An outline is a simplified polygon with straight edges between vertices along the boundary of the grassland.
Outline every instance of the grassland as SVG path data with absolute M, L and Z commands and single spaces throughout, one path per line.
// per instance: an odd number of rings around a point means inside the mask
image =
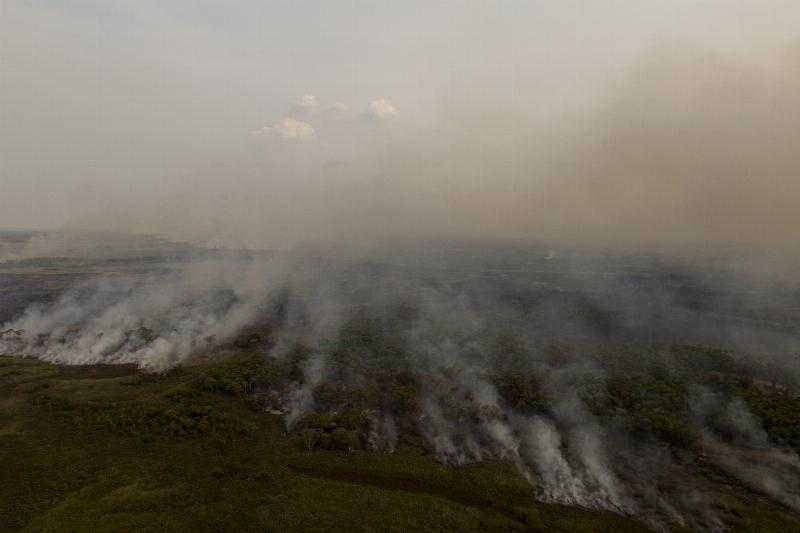
M 508 463 L 491 461 L 458 467 L 439 464 L 421 443 L 406 437 L 394 453 L 308 449 L 298 436 L 286 434 L 282 418 L 264 411 L 247 390 L 254 369 L 251 358 L 236 358 L 211 365 L 183 367 L 161 375 L 144 374 L 126 366 L 60 367 L 37 361 L 0 357 L 0 530 L 47 531 L 483 531 L 644 531 L 648 526 L 632 517 L 537 502 L 533 489 Z M 800 519 L 761 498 L 726 487 L 710 495 L 733 531 L 800 531 Z M 779 409 L 758 396 L 756 400 L 766 413 Z

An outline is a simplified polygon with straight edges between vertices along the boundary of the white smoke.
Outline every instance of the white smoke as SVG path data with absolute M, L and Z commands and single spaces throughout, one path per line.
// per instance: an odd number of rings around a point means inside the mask
M 546 501 L 590 507 L 594 504 L 582 476 L 575 472 L 563 454 L 561 437 L 554 424 L 550 421 L 541 417 L 533 417 L 527 425 L 527 431 L 524 436 L 526 447 L 526 457 L 535 466 L 540 479 L 539 489 L 541 498 Z
M 260 306 L 272 290 L 285 286 L 286 274 L 279 262 L 240 263 L 207 261 L 193 264 L 163 276 L 153 276 L 140 280 L 110 278 L 88 283 L 67 292 L 48 308 L 35 304 L 19 318 L 5 325 L 3 329 L 20 330 L 22 335 L 0 338 L 0 352 L 20 354 L 62 364 L 130 363 L 152 370 L 161 370 L 174 366 L 191 355 L 210 350 L 228 341 L 245 326 L 253 322 L 262 311 Z
M 704 418 L 716 413 L 719 418 L 716 423 L 724 425 L 722 429 L 732 437 L 735 446 L 725 443 L 719 434 L 720 428 L 706 427 L 703 432 L 703 444 L 710 458 L 723 469 L 755 490 L 773 498 L 800 513 L 800 458 L 794 451 L 780 448 L 773 444 L 762 427 L 744 403 L 738 397 L 728 401 L 713 392 L 703 388 L 697 388 L 694 392 L 695 398 L 693 404 L 698 415 Z
M 675 518 L 696 509 L 707 512 L 700 495 L 669 494 L 638 479 L 643 469 L 680 470 L 654 448 L 634 448 L 633 439 L 617 427 L 615 434 L 587 409 L 577 392 L 584 380 L 602 378 L 603 372 L 585 353 L 554 363 L 532 346 L 555 324 L 559 333 L 587 334 L 587 324 L 570 319 L 560 305 L 569 292 L 559 291 L 556 300 L 536 301 L 535 312 L 525 313 L 504 300 L 503 294 L 520 295 L 541 287 L 540 272 L 509 271 L 493 281 L 498 272 L 471 260 L 444 268 L 423 254 L 399 254 L 402 264 L 313 257 L 265 256 L 236 260 L 223 253 L 222 258 L 197 260 L 167 274 L 145 277 L 104 277 L 69 290 L 50 306 L 36 305 L 1 328 L 0 353 L 30 356 L 65 364 L 132 363 L 151 370 L 161 370 L 225 346 L 244 328 L 267 318 L 278 325 L 267 357 L 286 358 L 298 342 L 307 346 L 310 356 L 304 361 L 300 378 L 283 390 L 280 398 L 290 430 L 315 408 L 315 391 L 328 381 L 360 384 L 372 380 L 369 371 L 356 369 L 341 373 L 333 356 L 351 321 L 369 318 L 404 346 L 397 360 L 380 359 L 411 375 L 420 406 L 412 421 L 389 411 L 371 413 L 368 444 L 375 449 L 394 450 L 400 433 L 413 425 L 442 462 L 460 464 L 498 457 L 514 463 L 543 500 L 625 513 L 656 512 Z M 754 488 L 790 506 L 796 506 L 797 457 L 772 447 L 752 416 L 740 404 L 726 406 L 731 427 L 742 440 L 738 445 L 758 449 L 758 455 L 714 454 L 719 465 Z M 493 378 L 492 342 L 499 332 L 518 334 L 526 360 L 516 371 L 530 374 L 542 383 L 548 410 L 532 415 L 505 404 Z M 561 266 L 567 288 L 593 293 L 580 273 L 599 266 L 579 262 Z M 640 313 L 641 303 L 635 298 L 632 312 L 623 305 L 620 288 L 610 279 L 603 282 L 615 295 L 621 324 L 627 324 L 631 315 Z M 662 302 L 670 312 L 679 309 L 672 295 L 652 294 L 648 297 Z M 709 433 L 704 442 L 717 453 L 725 449 L 721 439 Z M 643 450 L 647 453 L 634 468 L 618 460 Z M 605 299 L 602 292 L 587 302 L 594 305 Z M 277 301 L 283 302 L 282 319 L 274 311 Z M 381 359 L 386 354 L 368 353 L 367 358 Z M 705 523 L 716 523 L 711 512 Z M 404 306 L 403 319 L 395 315 Z

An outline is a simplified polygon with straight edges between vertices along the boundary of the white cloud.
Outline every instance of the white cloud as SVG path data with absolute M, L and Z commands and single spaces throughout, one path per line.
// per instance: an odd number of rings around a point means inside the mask
M 310 124 L 290 117 L 286 117 L 275 124 L 271 126 L 267 126 L 258 130 L 253 131 L 251 135 L 258 136 L 275 136 L 286 139 L 309 140 L 315 138 L 315 130 Z
M 300 106 L 306 108 L 316 108 L 320 106 L 319 99 L 314 95 L 310 94 L 306 94 L 302 96 L 300 102 Z
M 381 119 L 388 119 L 397 115 L 398 111 L 394 105 L 387 99 L 383 98 L 379 98 L 370 102 L 369 107 L 370 113 L 374 116 Z

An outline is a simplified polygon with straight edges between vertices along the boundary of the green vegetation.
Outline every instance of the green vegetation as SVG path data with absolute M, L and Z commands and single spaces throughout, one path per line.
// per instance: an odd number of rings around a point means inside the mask
M 538 384 L 532 377 L 524 376 L 519 373 L 506 371 L 494 376 L 493 380 L 500 396 L 508 405 L 517 411 L 527 414 L 532 414 L 546 411 L 547 401 Z
M 306 414 L 300 424 L 300 433 L 304 444 L 308 449 L 317 448 L 345 451 L 351 452 L 364 449 L 367 443 L 365 437 L 369 424 L 368 411 L 348 410 L 343 412 L 329 413 L 321 413 L 313 411 Z
M 0 358 L 0 521 L 0 530 L 51 531 L 149 531 L 433 530 L 641 531 L 643 526 L 633 520 L 608 513 L 537 503 L 530 486 L 507 464 L 490 462 L 462 467 L 442 466 L 414 439 L 403 441 L 394 454 L 351 452 L 349 431 L 363 422 L 357 414 L 343 414 L 330 421 L 323 414 L 307 416 L 309 428 L 335 421 L 337 429 L 331 432 L 331 449 L 309 449 L 285 432 L 282 418 L 260 410 L 246 390 L 288 369 L 251 357 L 240 357 L 211 366 L 184 367 L 161 375 L 141 374 L 128 367 L 59 367 L 37 361 Z
M 650 434 L 674 446 L 681 448 L 688 448 L 696 445 L 699 438 L 697 430 L 691 426 L 687 392 L 687 384 L 684 380 L 670 377 L 640 376 L 612 376 L 599 386 L 593 397 L 587 403 L 597 416 L 611 418 L 633 433 L 643 433 Z
M 643 531 L 646 525 L 626 516 L 537 502 L 532 486 L 507 462 L 491 461 L 458 467 L 439 464 L 416 436 L 404 435 L 393 454 L 367 451 L 368 415 L 373 408 L 400 414 L 416 413 L 419 407 L 415 386 L 397 377 L 378 386 L 322 384 L 313 391 L 319 411 L 305 414 L 292 434 L 286 433 L 283 418 L 263 409 L 271 390 L 295 379 L 309 351 L 299 345 L 281 361 L 245 354 L 212 364 L 182 367 L 163 374 L 143 374 L 130 367 L 59 367 L 36 361 L 0 357 L 0 528 L 5 531 L 175 531 L 426 530 Z M 670 375 L 613 377 L 587 388 L 593 411 L 637 431 L 651 433 L 678 447 L 690 447 L 697 437 L 687 425 L 687 381 Z M 800 531 L 800 521 L 786 510 L 725 483 L 709 493 L 733 531 Z M 788 394 L 768 393 L 751 386 L 740 391 L 771 436 L 788 445 L 797 446 L 798 399 Z M 520 412 L 546 412 L 546 399 L 536 381 L 508 371 L 493 377 L 503 400 Z M 342 361 L 358 365 L 359 357 L 342 357 Z
M 761 422 L 770 439 L 777 443 L 790 447 L 800 451 L 800 395 L 791 395 L 781 390 L 766 392 L 754 386 L 740 388 L 738 392 L 744 398 L 752 412 Z

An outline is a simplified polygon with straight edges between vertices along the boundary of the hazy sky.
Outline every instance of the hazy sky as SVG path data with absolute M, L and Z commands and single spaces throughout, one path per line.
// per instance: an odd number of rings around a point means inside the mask
M 793 0 L 663 0 L 480 2 L 326 2 L 241 0 L 224 1 L 0 0 L 0 227 L 85 225 L 159 232 L 206 241 L 233 239 L 256 245 L 305 239 L 484 234 L 517 236 L 587 225 L 635 239 L 681 240 L 701 223 L 699 238 L 730 239 L 725 230 L 742 212 L 768 209 L 775 202 L 800 200 L 788 177 L 797 175 L 797 125 L 785 121 L 799 110 L 793 84 L 800 78 L 800 3 Z M 760 133 L 741 163 L 730 163 L 737 184 L 722 208 L 711 208 L 710 223 L 681 197 L 701 191 L 719 197 L 715 183 L 729 179 L 719 152 L 751 141 L 727 130 L 743 126 Z M 635 189 L 629 200 L 640 207 L 617 218 L 619 204 L 594 195 L 608 183 L 614 191 Z M 764 227 L 744 229 L 749 241 L 799 220 L 783 213 Z M 641 210 L 654 212 L 665 231 L 629 231 L 647 223 Z M 756 200 L 746 184 L 767 175 L 767 192 Z M 666 173 L 683 185 L 663 186 Z M 624 151 L 635 145 L 644 162 Z M 681 161 L 677 166 L 658 160 L 669 156 Z M 554 210 L 546 220 L 531 211 Z M 652 194 L 671 203 L 655 206 Z M 765 241 L 778 246 L 785 235 Z

